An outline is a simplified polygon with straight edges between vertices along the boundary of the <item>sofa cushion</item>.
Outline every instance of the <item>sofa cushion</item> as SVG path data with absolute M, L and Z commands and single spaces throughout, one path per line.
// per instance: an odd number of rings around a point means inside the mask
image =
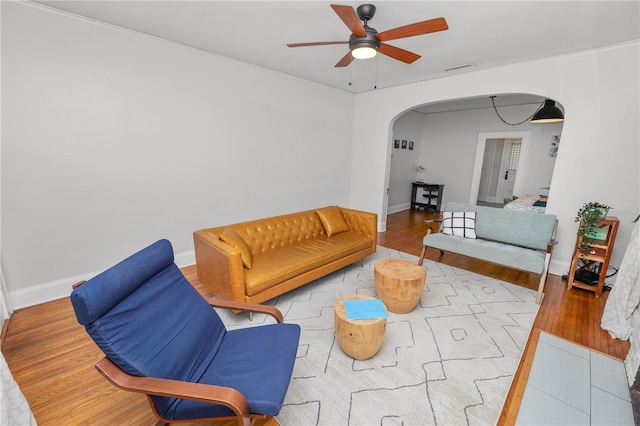
M 244 267 L 248 269 L 252 269 L 253 258 L 251 250 L 249 246 L 246 242 L 236 231 L 229 227 L 226 227 L 222 232 L 219 237 L 222 241 L 240 250 L 241 257 Z
M 340 210 L 338 206 L 331 206 L 316 210 L 325 230 L 326 234 L 330 237 L 341 232 L 350 231 L 350 228 Z
M 301 274 L 371 247 L 371 239 L 352 232 L 345 232 L 329 237 L 320 237 L 294 243 L 261 253 L 255 255 L 252 270 L 245 270 L 245 283 L 247 295 L 253 296 L 275 285 Z
M 475 239 L 476 235 L 475 229 L 476 213 L 474 212 L 448 212 L 446 211 L 442 213 L 442 234 L 451 235 Z

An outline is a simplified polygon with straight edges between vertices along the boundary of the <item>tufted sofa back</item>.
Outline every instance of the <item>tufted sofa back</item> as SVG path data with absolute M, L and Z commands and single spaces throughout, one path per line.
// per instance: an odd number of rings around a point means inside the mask
M 254 255 L 261 253 L 296 242 L 314 238 L 327 236 L 319 217 L 314 210 L 306 211 L 239 223 L 229 226 L 235 231 L 246 241 Z M 210 234 L 218 236 L 221 234 L 225 227 L 218 227 L 207 230 Z
M 302 212 L 267 218 L 238 224 L 230 226 L 249 244 L 253 254 L 261 253 L 296 242 L 326 236 L 326 233 L 318 215 L 313 211 Z
M 246 241 L 254 255 L 293 243 L 320 237 L 326 237 L 327 235 L 319 216 L 314 210 L 300 212 L 228 225 Z M 370 235 L 368 224 L 364 222 L 361 215 L 351 215 L 348 209 L 340 208 L 345 220 L 353 232 L 369 237 L 377 237 L 377 235 Z M 205 230 L 210 234 L 219 236 L 226 227 L 216 227 Z

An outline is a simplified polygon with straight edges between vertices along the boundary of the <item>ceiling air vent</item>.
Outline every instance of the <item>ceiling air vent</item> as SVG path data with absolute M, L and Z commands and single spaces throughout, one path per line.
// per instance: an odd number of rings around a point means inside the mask
M 473 64 L 469 63 L 470 64 L 466 64 L 444 69 L 445 72 L 449 72 L 456 71 L 467 68 L 469 68 L 473 67 Z

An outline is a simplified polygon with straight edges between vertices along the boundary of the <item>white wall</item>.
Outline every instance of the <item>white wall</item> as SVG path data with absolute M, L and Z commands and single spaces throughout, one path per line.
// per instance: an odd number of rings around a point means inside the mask
M 330 204 L 340 204 L 380 213 L 386 209 L 393 121 L 417 104 L 500 93 L 529 93 L 557 99 L 567 113 L 547 210 L 560 217 L 560 229 L 551 272 L 566 273 L 575 238 L 574 214 L 584 201 L 596 200 L 612 205 L 622 222 L 612 264 L 618 264 L 639 205 L 638 42 L 593 51 L 365 93 L 357 96 L 284 75 L 104 26 L 55 14 L 24 3 L 0 2 L 2 41 L 1 227 L 2 267 L 14 309 L 67 295 L 71 283 L 105 268 L 143 246 L 165 236 L 172 241 L 181 263 L 192 261 L 192 230 Z M 585 177 L 585 166 L 593 164 L 594 178 Z M 380 217 L 379 229 L 384 229 L 385 217 Z
M 338 90 L 117 29 L 15 2 L 2 2 L 2 91 L 1 226 L 2 268 L 14 309 L 68 295 L 74 281 L 91 276 L 159 238 L 169 238 L 181 264 L 193 263 L 193 230 L 333 204 L 349 204 L 354 95 Z
M 352 169 L 351 206 L 380 213 L 383 209 L 385 181 L 387 175 L 392 123 L 402 113 L 417 105 L 445 100 L 489 95 L 499 93 L 531 93 L 557 100 L 565 108 L 565 119 L 562 130 L 562 140 L 555 168 L 547 211 L 559 217 L 558 241 L 552 258 L 551 273 L 562 274 L 567 272 L 574 245 L 577 226 L 573 220 L 576 212 L 584 202 L 596 200 L 616 207 L 610 212 L 620 217 L 621 225 L 611 264 L 618 265 L 629 240 L 631 222 L 639 212 L 640 177 L 638 163 L 640 157 L 639 106 L 639 42 L 633 42 L 597 50 L 489 70 L 463 74 L 446 78 L 365 93 L 356 96 L 353 157 L 369 156 L 366 165 L 354 161 Z M 450 154 L 455 155 L 457 151 L 451 150 Z
M 397 150 L 394 146 L 390 153 L 390 172 L 388 206 L 388 213 L 394 213 L 410 208 L 412 184 L 418 177 L 417 168 L 420 164 L 422 153 L 422 125 L 423 115 L 415 112 L 408 112 L 401 117 L 394 123 L 393 130 L 393 140 L 389 143 L 393 144 L 396 139 L 401 141 L 406 140 L 408 145 L 410 141 L 414 142 L 414 150 L 402 149 L 402 144 Z M 423 173 L 421 178 L 425 179 L 425 173 Z
M 516 133 L 527 131 L 531 132 L 526 161 L 521 170 L 522 180 L 521 190 L 516 195 L 539 194 L 548 192 L 538 188 L 549 186 L 556 158 L 549 158 L 548 153 L 552 135 L 560 134 L 562 130 L 562 123 L 532 124 L 528 122 L 518 126 L 508 126 L 500 121 L 493 109 L 476 109 L 463 111 L 428 114 L 424 115 L 422 159 L 420 161 L 426 165 L 429 180 L 445 184 L 443 202 L 452 201 L 467 203 L 470 199 L 479 133 L 509 132 Z M 499 108 L 501 115 L 510 122 L 518 122 L 531 115 L 537 109 L 536 105 Z

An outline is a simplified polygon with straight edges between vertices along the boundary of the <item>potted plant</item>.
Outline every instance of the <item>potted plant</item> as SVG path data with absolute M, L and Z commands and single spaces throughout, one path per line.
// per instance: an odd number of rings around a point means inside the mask
M 578 230 L 578 236 L 581 237 L 581 243 L 579 249 L 580 252 L 584 254 L 590 254 L 593 247 L 592 241 L 596 236 L 596 232 L 600 226 L 602 221 L 606 216 L 611 207 L 607 205 L 597 202 L 586 202 L 578 211 L 575 218 L 575 222 L 580 222 Z

